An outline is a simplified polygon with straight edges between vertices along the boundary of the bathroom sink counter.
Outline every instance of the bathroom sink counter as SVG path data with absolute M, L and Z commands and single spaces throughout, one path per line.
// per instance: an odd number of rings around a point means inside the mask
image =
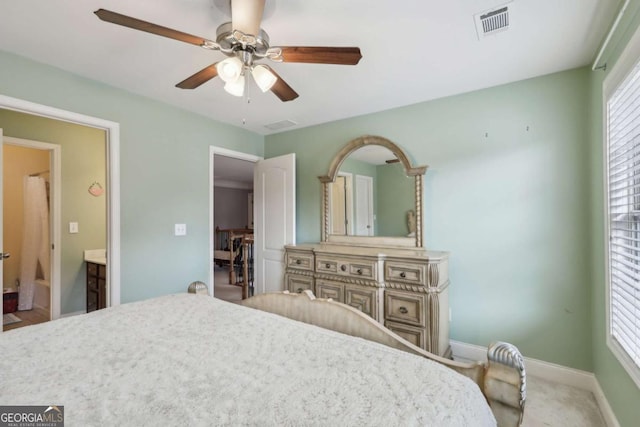
M 94 250 L 84 250 L 84 261 L 96 264 L 106 265 L 106 249 L 98 249 Z

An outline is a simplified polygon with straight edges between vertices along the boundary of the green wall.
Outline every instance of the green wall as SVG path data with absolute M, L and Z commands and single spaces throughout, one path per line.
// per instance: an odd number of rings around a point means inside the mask
M 106 196 L 94 197 L 87 191 L 92 182 L 99 182 L 107 191 L 105 168 L 106 164 L 105 139 L 105 132 L 101 130 L 46 118 L 0 109 L 0 126 L 3 130 L 4 135 L 61 145 L 61 202 L 62 206 L 61 219 L 61 314 L 86 310 L 86 274 L 83 258 L 83 250 L 106 248 Z M 71 220 L 79 223 L 79 234 L 68 234 L 68 224 Z
M 407 210 L 415 210 L 415 181 L 414 177 L 409 177 L 405 175 L 404 166 L 400 163 L 380 165 L 377 166 L 377 179 L 376 192 L 378 194 L 377 217 L 378 233 L 382 236 L 407 236 L 409 232 L 407 224 Z
M 640 0 L 632 0 L 599 65 L 606 62 L 607 66 L 606 70 L 593 71 L 590 76 L 590 118 L 589 122 L 590 138 L 590 168 L 589 181 L 591 192 L 590 216 L 592 297 L 592 320 L 594 372 L 621 426 L 636 426 L 640 417 L 640 390 L 609 349 L 606 343 L 606 277 L 605 268 L 606 246 L 604 225 L 605 221 L 605 194 L 604 185 L 603 102 L 602 85 L 607 74 L 612 69 L 631 36 L 640 26 Z
M 589 205 L 589 189 L 584 183 L 589 180 L 587 119 L 589 71 L 578 69 L 462 95 L 265 137 L 265 155 L 269 157 L 295 151 L 297 159 L 297 241 L 318 241 L 320 233 L 320 186 L 317 176 L 326 174 L 332 157 L 351 139 L 366 134 L 383 136 L 403 147 L 418 165 L 430 165 L 424 180 L 425 242 L 429 249 L 451 251 L 450 265 L 452 322 L 451 339 L 485 346 L 496 339 L 515 343 L 526 356 L 589 371 L 593 368 L 591 334 L 591 305 L 589 267 L 589 221 L 585 213 Z
M 213 145 L 260 156 L 263 155 L 264 140 L 262 136 L 192 113 L 5 52 L 0 52 L 0 94 L 120 123 L 121 237 L 121 301 L 128 302 L 175 292 L 184 292 L 189 283 L 195 280 L 209 281 L 209 146 Z M 173 235 L 174 223 L 187 223 L 187 236 L 177 237 Z

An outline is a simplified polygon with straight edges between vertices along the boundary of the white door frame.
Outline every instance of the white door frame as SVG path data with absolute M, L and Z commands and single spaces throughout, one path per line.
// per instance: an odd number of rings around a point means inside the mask
M 107 199 L 107 299 L 107 306 L 114 306 L 119 305 L 121 300 L 120 277 L 120 160 L 119 146 L 120 138 L 119 123 L 56 108 L 2 95 L 0 93 L 0 108 L 77 124 L 104 130 L 106 134 L 107 152 L 107 180 L 108 184 Z
M 215 184 L 214 173 L 214 156 L 217 155 L 248 161 L 255 163 L 263 159 L 263 157 L 246 153 L 215 146 L 209 146 L 209 178 L 210 200 L 209 223 L 209 245 L 210 249 L 209 262 L 209 290 L 212 297 L 214 296 L 214 250 L 215 233 L 214 224 L 214 188 Z
M 12 137 L 3 137 L 5 144 L 46 151 L 50 152 L 50 168 L 51 198 L 50 219 L 51 231 L 50 229 L 51 242 L 54 249 L 50 249 L 51 257 L 50 306 L 50 320 L 60 318 L 61 294 L 60 282 L 61 274 L 60 270 L 61 266 L 61 193 L 60 189 L 61 179 L 61 145 Z

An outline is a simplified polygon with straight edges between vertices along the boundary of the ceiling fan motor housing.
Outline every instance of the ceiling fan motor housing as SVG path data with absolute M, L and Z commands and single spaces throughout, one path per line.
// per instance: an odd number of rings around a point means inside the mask
M 216 42 L 222 47 L 221 51 L 229 56 L 233 56 L 235 51 L 244 50 L 248 50 L 247 47 L 250 47 L 252 52 L 254 52 L 259 56 L 264 57 L 269 49 L 269 36 L 264 30 L 260 29 L 259 34 L 255 36 L 253 35 L 246 35 L 238 31 L 234 31 L 231 22 L 227 22 L 218 27 L 216 33 Z M 233 53 L 227 53 L 224 51 L 229 51 Z

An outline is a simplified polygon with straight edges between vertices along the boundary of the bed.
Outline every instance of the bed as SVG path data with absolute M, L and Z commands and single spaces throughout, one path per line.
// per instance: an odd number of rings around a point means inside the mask
M 494 414 L 476 381 L 440 363 L 407 351 L 287 318 L 268 311 L 288 310 L 293 317 L 300 304 L 315 304 L 313 297 L 302 295 L 261 295 L 245 300 L 246 308 L 203 295 L 177 294 L 124 305 L 7 332 L 0 335 L 0 405 L 64 405 L 66 425 L 272 425 L 277 426 L 320 425 L 376 425 L 491 426 L 496 424 Z M 335 313 L 321 308 L 317 306 L 331 318 Z M 309 320 L 314 320 L 316 309 L 312 308 Z M 500 369 L 511 369 L 506 363 Z

